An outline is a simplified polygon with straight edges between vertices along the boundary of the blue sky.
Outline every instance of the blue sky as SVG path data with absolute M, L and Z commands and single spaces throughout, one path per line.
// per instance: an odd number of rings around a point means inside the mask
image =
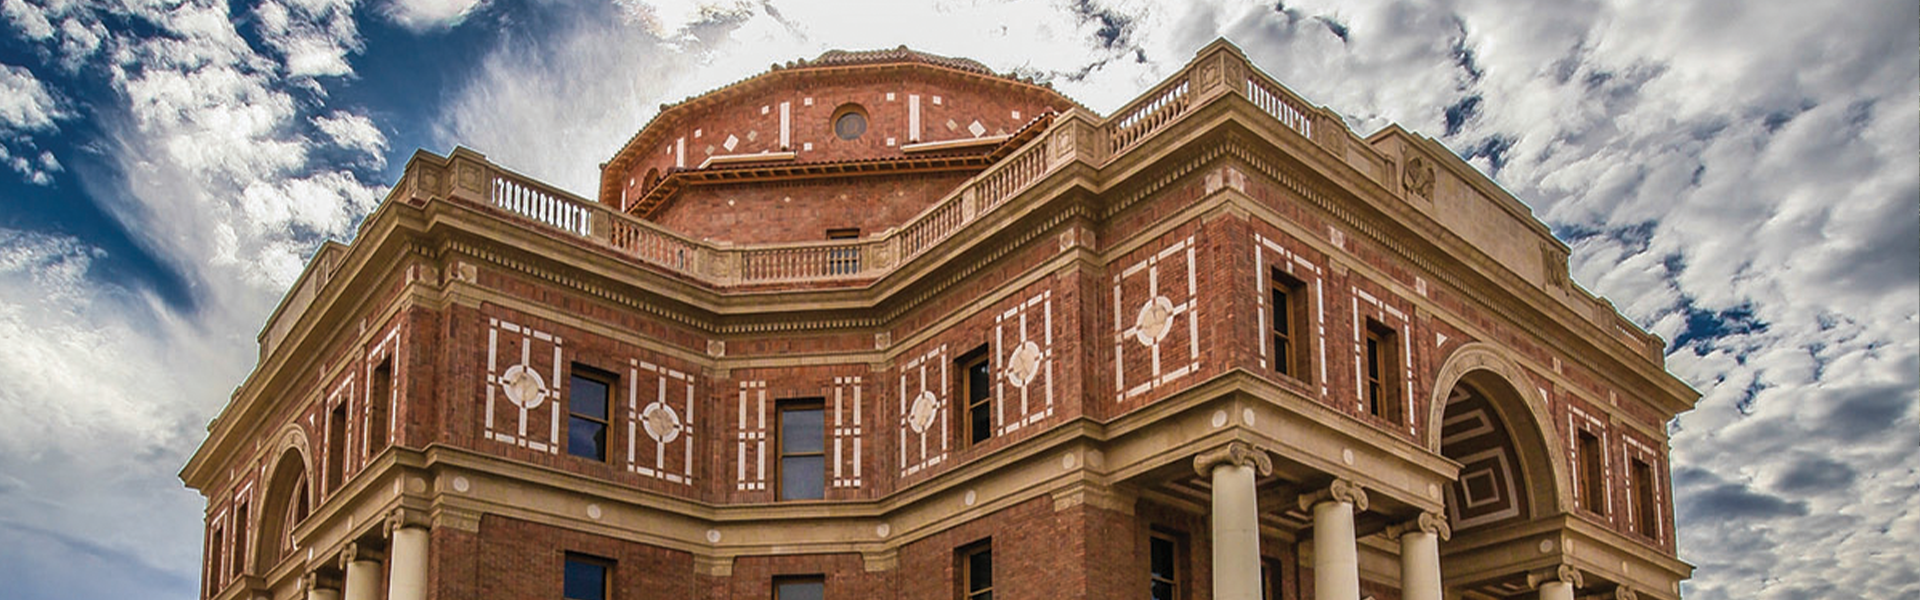
M 233 389 L 253 367 L 260 324 L 322 239 L 348 240 L 414 149 L 467 145 L 512 168 L 590 194 L 596 170 L 660 105 L 826 50 L 911 46 L 1041 78 L 1100 112 L 1113 109 L 1183 65 L 1204 43 L 1225 35 L 1274 76 L 1365 134 L 1392 122 L 1439 139 L 1513 191 L 1572 246 L 1574 278 L 1668 341 L 1670 369 L 1705 393 L 1698 409 L 1671 424 L 1681 555 L 1699 566 L 1689 598 L 1916 597 L 1920 586 L 1920 324 L 1920 5 L 1894 0 L 1833 4 L 1768 0 L 1502 2 L 1492 1 L 1101 2 L 897 1 L 849 7 L 820 2 L 561 2 L 490 0 L 288 0 L 219 2 L 0 0 L 0 383 L 0 541 L 0 583 L 13 598 L 194 597 L 203 503 L 175 475 Z

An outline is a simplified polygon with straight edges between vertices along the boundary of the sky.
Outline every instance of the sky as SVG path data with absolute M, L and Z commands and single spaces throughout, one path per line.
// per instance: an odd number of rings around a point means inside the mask
M 1041 79 L 1104 115 L 1182 67 L 1200 47 L 1224 35 L 1271 75 L 1366 135 L 1392 122 L 1439 140 L 1511 191 L 1572 248 L 1573 278 L 1667 341 L 1668 368 L 1704 394 L 1695 410 L 1669 423 L 1680 556 L 1699 567 L 1684 593 L 1698 599 L 1920 598 L 1920 170 L 1920 5 L 1908 0 L 1570 0 L 1557 2 L 1329 0 L 1283 2 L 900 0 L 846 4 L 811 1 L 273 0 L 0 0 L 0 415 L 0 582 L 10 599 L 196 596 L 204 503 L 176 475 L 256 359 L 259 327 L 324 238 L 348 241 L 418 147 L 443 154 L 462 144 L 505 166 L 591 197 L 599 164 L 668 103 L 831 49 L 911 47 Z

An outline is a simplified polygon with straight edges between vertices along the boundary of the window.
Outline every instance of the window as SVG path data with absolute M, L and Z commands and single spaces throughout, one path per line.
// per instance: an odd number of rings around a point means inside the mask
M 783 500 L 824 499 L 825 480 L 824 463 L 824 400 L 819 398 L 781 401 L 778 406 L 778 478 L 779 482 L 778 499 Z
M 609 399 L 613 378 L 576 363 L 572 368 L 567 409 L 569 414 L 567 448 L 568 454 L 600 461 L 606 460 L 607 434 L 609 427 Z
M 1284 596 L 1282 584 L 1282 569 L 1280 564 L 1275 560 L 1264 558 L 1261 561 L 1261 570 L 1262 600 L 1283 600 Z
M 292 487 L 291 495 L 288 499 L 288 509 L 280 529 L 279 539 L 273 541 L 279 546 L 275 556 L 282 560 L 291 553 L 294 547 L 294 529 L 309 516 L 310 508 L 309 494 L 306 476 L 302 472 Z
M 816 575 L 810 576 L 793 576 L 775 577 L 774 582 L 774 600 L 824 600 L 824 577 Z
M 1604 514 L 1604 461 L 1603 452 L 1599 438 L 1593 432 L 1581 429 L 1578 433 L 1578 447 L 1580 467 L 1580 484 L 1578 488 L 1582 507 L 1593 514 Z
M 1651 464 L 1637 458 L 1631 461 L 1630 474 L 1635 498 L 1634 505 L 1636 532 L 1645 537 L 1658 540 L 1659 535 L 1657 513 L 1658 508 L 1655 501 L 1653 469 Z
M 969 444 L 977 444 L 990 438 L 993 430 L 991 403 L 991 377 L 988 348 L 984 345 L 957 359 L 959 376 L 957 397 L 965 400 L 959 407 L 965 412 L 960 420 L 964 429 L 962 438 Z
M 1364 357 L 1366 407 L 1371 415 L 1396 423 L 1402 422 L 1399 406 L 1397 373 L 1402 363 L 1398 354 L 1397 331 L 1373 319 L 1366 319 Z
M 212 593 L 208 596 L 216 595 L 226 578 L 226 574 L 222 567 L 222 559 L 225 548 L 224 539 L 224 530 L 216 527 L 213 531 L 208 549 L 208 577 Z
M 991 600 L 993 596 L 993 574 L 992 569 L 993 561 L 991 540 L 984 540 L 961 549 L 959 553 L 960 593 L 961 600 Z
M 234 527 L 234 549 L 231 567 L 235 575 L 244 574 L 246 559 L 248 532 L 249 511 L 247 503 L 241 503 L 236 507 Z
M 345 430 L 348 412 L 346 402 L 342 401 L 330 411 L 328 420 L 325 483 L 327 492 L 331 494 L 337 491 L 342 481 L 343 465 L 346 453 L 346 439 Z
M 1306 322 L 1307 308 L 1307 297 L 1303 283 L 1287 275 L 1277 268 L 1272 271 L 1270 315 L 1274 368 L 1277 373 L 1305 381 L 1309 379 L 1310 367 L 1305 337 L 1309 330 Z
M 828 249 L 827 266 L 827 275 L 851 274 L 858 273 L 860 269 L 860 249 L 856 245 L 846 247 L 836 247 Z M 860 230 L 856 228 L 827 229 L 825 237 L 829 240 L 857 240 L 860 236 Z
M 1178 572 L 1180 548 L 1179 540 L 1170 535 L 1154 531 L 1150 536 L 1150 562 L 1151 600 L 1176 600 L 1180 597 L 1179 588 L 1180 577 Z
M 563 579 L 563 597 L 567 600 L 604 600 L 610 597 L 612 561 L 596 557 L 568 552 L 565 556 Z
M 392 400 L 392 358 L 388 357 L 371 372 L 369 384 L 369 412 L 367 442 L 367 454 L 370 458 L 382 451 L 387 447 L 390 430 L 389 419 L 389 410 Z
M 867 127 L 867 119 L 863 108 L 856 104 L 846 104 L 836 109 L 832 121 L 833 132 L 840 140 L 854 140 L 863 135 Z

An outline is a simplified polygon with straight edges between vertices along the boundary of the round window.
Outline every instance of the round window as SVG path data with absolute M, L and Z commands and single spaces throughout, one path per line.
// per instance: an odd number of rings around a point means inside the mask
M 856 106 L 849 106 L 839 110 L 833 121 L 833 128 L 836 136 L 844 140 L 853 140 L 863 135 L 867 127 L 867 121 L 863 111 Z

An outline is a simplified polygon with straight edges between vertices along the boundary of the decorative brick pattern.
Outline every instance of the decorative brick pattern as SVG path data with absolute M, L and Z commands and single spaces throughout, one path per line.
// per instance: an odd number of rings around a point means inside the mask
M 994 356 L 992 363 L 998 370 L 995 378 L 996 422 L 1000 424 L 999 435 L 1005 435 L 1053 416 L 1054 407 L 1054 385 L 1053 314 L 1052 291 L 1047 290 L 997 315 L 995 319 Z
M 697 430 L 695 382 L 693 374 L 630 358 L 628 377 L 627 467 L 632 472 L 674 483 L 690 485 L 694 483 L 694 451 Z M 677 464 L 670 462 L 669 454 L 680 454 Z
M 1116 402 L 1124 402 L 1160 386 L 1164 386 L 1199 369 L 1200 353 L 1194 237 L 1189 236 L 1127 267 L 1113 279 Z M 1177 328 L 1185 328 L 1185 343 L 1169 348 L 1162 345 Z M 1139 294 L 1128 295 L 1126 281 L 1144 278 L 1145 288 Z M 1128 363 L 1129 349 L 1151 357 L 1145 364 Z M 1145 349 L 1132 349 L 1136 343 Z
M 488 335 L 485 423 L 485 438 L 539 452 L 557 454 L 560 450 L 561 405 L 565 397 L 561 368 L 563 339 L 551 334 L 492 318 Z M 540 413 L 543 407 L 549 414 L 543 424 Z
M 905 477 L 936 466 L 946 459 L 949 447 L 948 405 L 948 382 L 951 378 L 947 345 L 940 344 L 906 363 L 901 369 L 899 379 L 900 419 L 898 431 L 900 476 Z
M 764 491 L 768 489 L 768 467 L 767 463 L 769 398 L 765 381 L 741 381 L 739 385 L 736 427 L 736 489 L 742 491 Z M 754 461 L 749 468 L 749 453 Z

